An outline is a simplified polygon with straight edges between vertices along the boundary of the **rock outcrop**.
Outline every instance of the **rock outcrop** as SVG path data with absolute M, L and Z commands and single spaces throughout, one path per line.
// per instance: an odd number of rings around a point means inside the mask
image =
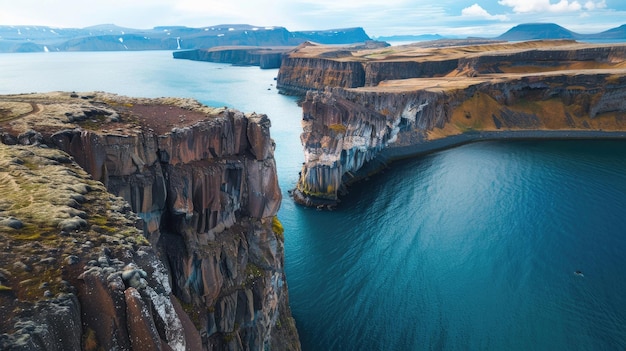
M 570 138 L 626 137 L 626 45 L 591 45 L 565 41 L 427 48 L 410 46 L 354 51 L 339 58 L 328 58 L 327 53 L 338 52 L 336 47 L 302 47 L 284 59 L 280 72 L 278 87 L 291 92 L 308 91 L 303 102 L 303 133 L 301 137 L 305 150 L 305 162 L 294 195 L 296 202 L 313 206 L 334 206 L 346 185 L 365 177 L 393 160 L 476 140 L 500 138 Z M 363 77 L 359 83 L 351 77 Z M 305 75 L 293 74 L 306 71 Z
M 70 204 L 70 215 L 53 226 L 52 233 L 67 231 L 80 247 L 88 245 L 93 255 L 77 254 L 70 248 L 58 257 L 72 266 L 62 278 L 72 293 L 59 304 L 71 306 L 64 310 L 55 307 L 54 314 L 34 312 L 38 307 L 24 310 L 37 320 L 55 321 L 46 333 L 64 341 L 64 349 L 168 349 L 299 350 L 299 343 L 294 321 L 290 313 L 283 264 L 283 232 L 276 215 L 281 199 L 273 156 L 274 145 L 269 133 L 270 122 L 266 115 L 244 114 L 236 110 L 210 108 L 188 99 L 134 99 L 103 93 L 81 94 L 52 93 L 0 97 L 1 139 L 6 144 L 23 144 L 34 150 L 57 149 L 67 162 L 75 162 L 90 175 L 89 184 L 100 184 L 100 194 L 113 193 L 114 205 L 100 205 L 106 214 L 126 203 L 122 213 L 131 219 L 124 222 L 97 214 L 84 216 Z M 17 331 L 22 330 L 37 342 L 22 349 L 59 350 L 28 327 L 15 327 L 21 322 L 16 319 L 1 325 L 8 346 L 24 338 Z M 138 222 L 139 230 L 132 227 L 135 243 L 124 246 L 118 226 L 129 221 Z M 4 227 L 18 227 L 19 216 L 3 217 Z M 14 243 L 22 245 L 20 229 L 11 229 Z M 37 301 L 43 312 L 54 300 Z M 15 278 L 7 288 L 12 291 L 21 278 Z M 22 303 L 22 296 L 10 296 L 16 305 Z M 57 326 L 61 318 L 70 322 Z
M 93 349 L 98 345 L 108 350 L 115 349 L 190 350 L 200 343 L 200 333 L 193 328 L 187 315 L 176 310 L 179 301 L 173 296 L 165 268 L 136 225 L 139 220 L 124 200 L 108 193 L 102 183 L 95 181 L 63 151 L 33 146 L 8 146 L 0 143 L 0 188 L 3 194 L 0 212 L 0 236 L 2 240 L 0 279 L 0 308 L 2 312 L 0 346 L 1 350 L 70 350 Z M 145 335 L 146 326 L 150 327 L 150 336 Z M 134 347 L 137 342 L 141 343 L 143 348 Z
M 383 42 L 371 41 L 367 43 L 349 46 L 330 47 L 308 42 L 303 43 L 287 55 L 283 56 L 280 69 L 277 78 L 277 87 L 281 93 L 288 95 L 305 95 L 308 90 L 322 90 L 326 87 L 338 87 L 351 88 L 365 86 L 366 68 L 360 60 L 355 60 L 353 55 L 356 50 L 376 49 L 389 46 Z
M 291 46 L 283 47 L 259 47 L 237 46 L 235 47 L 216 47 L 208 49 L 199 49 L 183 51 L 177 51 L 173 53 L 173 57 L 179 59 L 186 59 L 200 61 L 222 63 L 227 63 L 240 66 L 258 66 L 262 69 L 272 69 L 279 68 L 284 54 L 295 48 Z

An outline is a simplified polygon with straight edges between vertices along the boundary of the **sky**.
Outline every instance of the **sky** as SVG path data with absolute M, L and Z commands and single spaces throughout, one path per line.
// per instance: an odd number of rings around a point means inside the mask
M 291 31 L 362 27 L 370 37 L 401 35 L 439 34 L 446 36 L 498 36 L 519 23 L 555 23 L 579 33 L 596 33 L 626 24 L 626 0 L 290 0 L 221 0 L 35 0 L 0 0 L 0 25 L 36 25 L 69 28 L 81 28 L 101 24 L 113 24 L 123 27 L 145 29 L 161 26 L 180 25 L 190 27 L 202 27 L 220 24 L 248 24 L 258 26 L 282 26 Z

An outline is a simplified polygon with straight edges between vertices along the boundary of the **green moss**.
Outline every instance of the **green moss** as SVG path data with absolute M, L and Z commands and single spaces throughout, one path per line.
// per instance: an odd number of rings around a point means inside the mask
M 94 216 L 88 220 L 92 225 L 96 225 L 100 227 L 103 231 L 110 233 L 118 232 L 117 231 L 117 229 L 109 225 L 109 218 L 105 216 L 95 215 L 97 216 Z
M 223 337 L 224 341 L 227 343 L 229 343 L 235 338 L 236 334 L 235 332 L 231 332 L 229 333 L 225 333 Z
M 106 216 L 102 216 L 96 215 L 89 219 L 89 223 L 90 222 L 99 226 L 106 226 L 108 223 L 108 219 Z
M 278 237 L 282 240 L 284 240 L 284 228 L 282 224 L 279 220 L 277 216 L 274 216 L 272 219 L 272 230 L 276 235 Z
M 253 280 L 260 277 L 264 276 L 264 272 L 261 268 L 256 265 L 252 263 L 248 263 L 245 270 L 246 276 L 249 280 Z
M 347 129 L 346 126 L 345 126 L 341 124 L 332 124 L 327 127 L 330 129 L 330 130 L 338 134 L 343 134 L 345 133 Z
M 86 120 L 78 123 L 82 128 L 92 130 L 100 130 L 105 123 L 107 118 L 107 116 L 103 115 L 96 115 L 98 116 L 93 116 Z
M 0 292 L 5 292 L 12 291 L 12 288 L 4 285 L 0 284 Z
M 54 234 L 56 228 L 50 227 L 40 226 L 32 224 L 26 224 L 23 228 L 13 231 L 12 238 L 17 240 L 32 241 L 36 241 L 50 239 L 56 238 Z

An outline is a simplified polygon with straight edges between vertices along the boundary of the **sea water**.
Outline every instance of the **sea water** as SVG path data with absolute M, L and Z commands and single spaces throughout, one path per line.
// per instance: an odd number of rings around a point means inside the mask
M 98 90 L 143 97 L 175 96 L 195 98 L 208 105 L 229 106 L 248 112 L 267 113 L 272 121 L 271 133 L 277 144 L 276 155 L 280 183 L 284 197 L 279 216 L 285 228 L 286 271 L 292 309 L 305 350 L 626 350 L 626 141 L 528 141 L 476 143 L 393 164 L 388 170 L 352 187 L 336 211 L 319 211 L 294 205 L 286 192 L 295 186 L 303 158 L 299 140 L 301 112 L 295 99 L 278 94 L 275 88 L 276 71 L 173 59 L 170 51 L 151 52 L 55 53 L 0 54 L 0 93 Z

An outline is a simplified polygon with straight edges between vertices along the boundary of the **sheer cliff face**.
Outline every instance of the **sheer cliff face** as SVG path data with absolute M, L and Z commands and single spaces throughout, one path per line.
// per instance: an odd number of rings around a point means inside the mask
M 289 95 L 305 95 L 308 90 L 322 90 L 326 87 L 339 87 L 350 88 L 364 86 L 369 80 L 367 66 L 358 60 L 353 59 L 353 51 L 386 47 L 388 43 L 371 41 L 360 44 L 355 44 L 341 48 L 317 50 L 320 46 L 309 42 L 303 43 L 288 54 L 283 55 L 280 67 L 285 67 L 279 70 L 277 78 L 277 87 L 281 93 Z
M 545 56 L 534 50 L 505 52 L 503 47 L 496 53 L 451 58 L 438 56 L 431 62 L 400 62 L 396 59 L 372 63 L 363 61 L 367 83 L 358 88 L 328 87 L 321 92 L 313 82 L 302 104 L 303 110 L 301 141 L 304 147 L 305 161 L 293 196 L 297 202 L 312 206 L 333 206 L 346 185 L 363 178 L 382 167 L 391 160 L 461 143 L 488 138 L 592 137 L 625 137 L 626 125 L 623 117 L 626 112 L 626 46 L 610 47 L 581 47 L 549 51 Z M 405 78 L 417 74 L 430 78 Z M 332 74 L 332 64 L 324 74 Z M 454 54 L 464 48 L 453 48 Z M 328 59 L 317 60 L 320 65 Z M 371 51 L 367 57 L 375 56 Z M 280 71 L 290 69 L 283 66 Z
M 293 47 L 257 47 L 236 46 L 234 47 L 222 47 L 207 49 L 200 49 L 185 51 L 178 51 L 173 53 L 173 57 L 179 59 L 188 59 L 192 60 L 222 63 L 229 63 L 235 65 L 249 65 L 258 66 L 263 69 L 274 69 L 280 67 L 282 56 Z
M 299 349 L 297 333 L 289 308 L 283 265 L 283 246 L 282 227 L 276 217 L 281 199 L 273 156 L 274 144 L 269 134 L 270 122 L 266 115 L 246 115 L 234 110 L 208 108 L 189 100 L 135 100 L 112 95 L 96 94 L 83 99 L 62 97 L 73 109 L 48 124 L 33 122 L 38 118 L 50 121 L 44 113 L 54 110 L 52 106 L 35 96 L 25 97 L 34 108 L 11 125 L 12 133 L 5 134 L 5 140 L 20 130 L 31 128 L 40 131 L 39 135 L 28 139 L 54 146 L 70 154 L 94 179 L 102 181 L 109 191 L 125 199 L 142 220 L 145 235 L 162 261 L 178 314 L 183 314 L 197 337 L 192 342 L 206 349 Z M 59 128 L 74 119 L 84 127 L 71 129 Z M 96 338 L 102 346 L 108 336 L 97 334 Z M 134 301 L 136 294 L 130 291 L 126 300 Z M 134 308 L 140 311 L 141 305 L 126 303 Z
M 347 62 L 331 60 L 304 58 L 285 56 L 281 65 L 291 69 L 280 70 L 277 77 L 277 87 L 282 92 L 291 95 L 302 95 L 311 89 L 322 90 L 327 86 L 356 87 L 363 86 L 365 79 L 365 73 L 360 62 Z
M 94 349 L 99 346 L 106 350 L 119 349 L 186 350 L 200 345 L 200 336 L 172 293 L 166 269 L 135 224 L 139 221 L 124 200 L 108 193 L 102 183 L 95 181 L 65 153 L 59 150 L 34 146 L 8 146 L 0 143 L 0 186 L 3 196 L 0 212 L 0 235 L 3 245 L 0 255 L 0 309 L 3 317 L 0 323 L 0 350 L 69 350 Z

